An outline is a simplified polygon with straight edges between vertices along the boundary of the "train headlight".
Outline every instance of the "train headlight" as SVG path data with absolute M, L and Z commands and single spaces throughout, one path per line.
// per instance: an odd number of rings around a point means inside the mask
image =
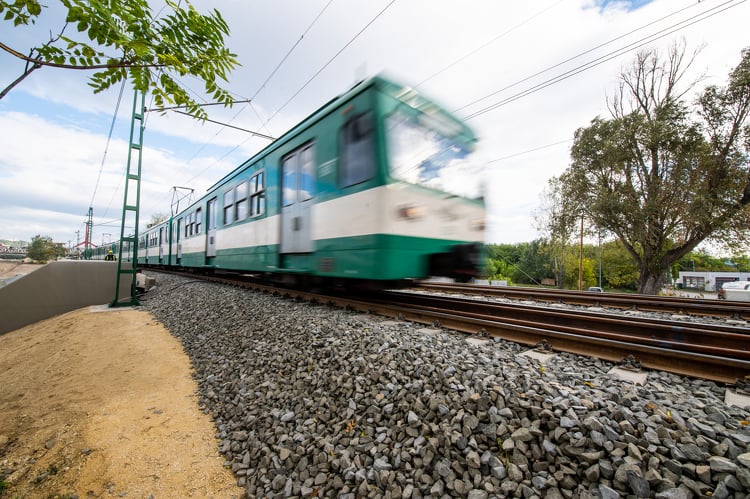
M 408 205 L 402 205 L 397 210 L 397 217 L 408 220 L 416 220 L 424 217 L 426 213 L 426 209 L 422 206 Z
M 485 219 L 481 218 L 477 218 L 479 219 L 475 219 L 471 220 L 470 225 L 470 229 L 476 231 L 484 231 L 486 226 L 485 221 Z

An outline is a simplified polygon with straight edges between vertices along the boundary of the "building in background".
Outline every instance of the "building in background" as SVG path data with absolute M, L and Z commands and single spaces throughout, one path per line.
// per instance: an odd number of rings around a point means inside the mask
M 687 289 L 696 289 L 708 291 L 718 291 L 724 283 L 735 281 L 750 281 L 750 272 L 709 272 L 687 271 L 680 271 L 676 284 L 678 288 Z

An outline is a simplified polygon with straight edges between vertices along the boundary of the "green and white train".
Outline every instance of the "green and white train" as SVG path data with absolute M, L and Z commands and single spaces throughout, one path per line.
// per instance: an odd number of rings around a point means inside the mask
M 485 225 L 485 206 L 478 189 L 468 194 L 467 184 L 478 182 L 471 156 L 477 139 L 465 124 L 410 88 L 398 85 L 379 76 L 362 82 L 325 105 L 212 186 L 206 194 L 183 211 L 141 233 L 137 253 L 138 266 L 194 269 L 201 272 L 230 271 L 271 275 L 287 280 L 321 278 L 333 280 L 348 279 L 385 282 L 446 276 L 466 281 L 477 274 Z M 133 260 L 133 248 L 122 248 L 121 259 Z M 104 258 L 104 248 L 95 257 Z

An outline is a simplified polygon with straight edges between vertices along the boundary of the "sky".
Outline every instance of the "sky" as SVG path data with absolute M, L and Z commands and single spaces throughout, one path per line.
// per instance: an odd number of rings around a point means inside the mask
M 750 42 L 746 34 L 750 3 L 745 0 L 635 0 L 631 1 L 539 0 L 534 2 L 421 0 L 279 0 L 251 3 L 244 0 L 215 0 L 209 4 L 221 12 L 232 30 L 227 44 L 241 63 L 224 86 L 239 100 L 253 99 L 251 104 L 206 107 L 211 120 L 277 137 L 325 103 L 364 78 L 378 74 L 414 88 L 467 122 L 479 138 L 478 148 L 488 216 L 486 242 L 513 244 L 541 237 L 534 219 L 543 207 L 543 192 L 549 179 L 560 174 L 570 165 L 569 153 L 575 132 L 597 116 L 608 117 L 607 99 L 615 93 L 618 75 L 631 64 L 638 50 L 655 48 L 664 52 L 671 44 L 684 42 L 689 50 L 703 47 L 691 69 L 691 77 L 704 76 L 697 88 L 710 84 L 722 85 Z M 88 208 L 93 207 L 93 243 L 102 245 L 119 237 L 133 90 L 119 85 L 95 96 L 87 84 L 90 73 L 42 67 L 0 100 L 0 239 L 29 241 L 37 234 L 71 246 L 83 241 Z M 173 112 L 149 112 L 145 121 L 140 222 L 171 212 L 173 200 L 180 199 L 183 209 L 191 188 L 195 199 L 214 183 L 270 142 L 248 133 L 209 122 L 200 122 Z M 63 17 L 55 1 L 35 26 L 13 28 L 9 22 L 0 23 L 0 42 L 24 54 L 58 28 Z M 22 74 L 25 62 L 0 50 L 0 89 Z M 197 95 L 203 86 L 197 80 L 182 80 Z M 206 3 L 195 0 L 196 9 L 203 10 Z

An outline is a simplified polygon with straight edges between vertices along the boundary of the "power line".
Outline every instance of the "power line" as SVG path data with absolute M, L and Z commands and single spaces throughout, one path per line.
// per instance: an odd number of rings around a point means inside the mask
M 475 100 L 455 110 L 459 111 L 490 97 L 509 89 L 551 70 L 556 68 L 614 42 L 678 14 L 699 4 L 702 0 L 698 0 L 697 2 L 672 12 L 664 16 L 644 25 L 611 39 L 592 48 L 579 53 L 560 62 L 539 71 L 485 96 Z
M 94 199 L 95 199 L 107 155 L 118 113 L 126 81 L 123 80 L 119 93 L 116 105 L 110 127 L 106 144 L 97 178 L 89 206 L 93 206 Z
M 287 52 L 281 60 L 252 96 L 250 100 L 254 100 L 260 92 L 264 89 L 266 85 L 276 73 L 295 49 L 300 44 L 304 37 L 316 23 L 334 0 L 329 0 L 328 2 L 319 13 L 305 31 L 301 34 L 299 38 Z
M 465 122 L 514 101 L 543 89 L 622 55 L 633 50 L 640 48 L 647 44 L 681 30 L 687 27 L 707 19 L 747 1 L 743 0 L 733 5 L 726 6 L 735 0 L 730 0 L 725 3 L 707 10 L 697 15 L 674 24 L 634 42 L 563 73 L 515 94 L 507 98 L 480 109 L 464 117 Z M 725 7 L 717 12 L 707 13 L 721 7 Z
M 573 139 L 571 138 L 540 146 L 520 152 L 497 158 L 490 160 L 485 163 L 488 165 L 497 162 L 509 159 L 551 147 L 566 143 L 573 141 Z
M 260 86 L 249 99 L 242 96 L 247 106 L 241 107 L 224 126 L 248 132 L 256 136 L 273 140 L 272 135 L 267 126 L 268 120 L 264 121 L 255 107 L 252 102 L 268 83 L 300 43 L 307 34 L 317 22 L 333 1 L 329 0 L 328 2 L 304 31 L 299 38 L 287 52 L 276 66 L 271 72 Z M 261 124 L 261 127 L 266 131 L 267 135 L 260 134 L 238 127 L 230 125 L 249 105 Z M 187 161 L 189 164 L 210 143 L 225 129 L 222 127 L 217 130 L 211 139 L 203 144 Z M 214 165 L 216 163 L 212 163 L 197 176 L 194 176 L 190 181 L 195 179 Z M 247 139 L 231 150 L 228 154 L 235 150 L 250 139 Z M 212 120 L 206 120 L 214 123 L 218 123 Z
M 278 109 L 266 120 L 266 124 L 272 120 L 277 115 L 294 99 L 327 67 L 366 30 L 394 4 L 396 0 L 392 0 L 374 17 L 332 57 L 311 77 Z
M 251 97 L 250 101 L 254 101 L 257 96 L 266 86 L 292 53 L 302 41 L 307 34 L 317 22 L 333 1 L 334 0 L 329 0 L 327 3 L 310 24 L 303 32 L 298 39 L 287 52 Z M 272 135 L 267 126 L 268 120 L 263 119 L 255 107 L 250 104 L 251 108 L 261 124 L 261 127 L 265 130 L 268 135 Z
M 559 1 L 541 10 L 517 24 L 506 30 L 483 44 L 460 57 L 438 71 L 434 73 L 417 84 L 415 88 L 419 87 L 428 81 L 441 74 L 459 63 L 492 44 L 496 41 L 528 23 L 539 16 L 555 7 L 563 1 L 561 0 L 557 0 Z
M 275 137 L 270 136 L 246 129 L 232 125 L 228 123 L 224 123 L 206 118 L 205 117 L 205 121 L 221 125 L 224 127 L 226 127 L 242 131 L 251 134 L 251 135 L 273 141 Z M 175 109 L 172 109 L 172 112 L 188 116 L 192 116 L 189 113 Z

